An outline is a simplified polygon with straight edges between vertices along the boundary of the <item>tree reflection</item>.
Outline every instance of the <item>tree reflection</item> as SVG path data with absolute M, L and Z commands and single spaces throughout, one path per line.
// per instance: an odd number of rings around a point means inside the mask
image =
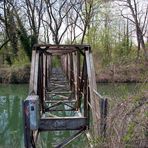
M 23 139 L 22 118 L 22 100 L 26 98 L 27 94 L 27 86 L 23 86 L 23 84 L 21 87 L 16 85 L 10 85 L 12 86 L 4 87 L 8 89 L 0 89 L 0 130 L 0 147 L 6 147 L 21 148 L 23 144 L 22 143 Z M 26 91 L 26 95 L 21 95 L 25 93 Z M 26 89 L 24 89 L 20 88 L 22 87 Z M 22 93 L 22 90 L 25 91 Z M 12 95 L 7 95 L 10 94 Z M 1 85 L 0 87 L 1 88 Z

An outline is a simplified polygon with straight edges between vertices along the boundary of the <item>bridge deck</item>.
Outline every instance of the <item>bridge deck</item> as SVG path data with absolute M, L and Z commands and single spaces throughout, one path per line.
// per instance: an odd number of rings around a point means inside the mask
M 45 105 L 45 112 L 42 116 L 40 120 L 39 131 L 67 130 L 85 130 L 86 128 L 86 119 L 81 113 L 77 111 L 75 106 L 76 100 L 74 94 L 74 93 L 70 88 L 69 82 L 64 74 L 64 73 L 61 68 L 53 68 L 50 75 L 49 82 L 48 86 L 46 90 Z M 65 111 L 68 111 L 68 114 L 65 113 Z M 61 115 L 65 115 L 66 116 L 61 116 Z

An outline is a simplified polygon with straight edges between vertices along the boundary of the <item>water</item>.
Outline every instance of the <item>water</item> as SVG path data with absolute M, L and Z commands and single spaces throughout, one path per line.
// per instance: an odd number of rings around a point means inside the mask
M 23 100 L 27 97 L 28 91 L 28 85 L 0 85 L 0 148 L 24 148 L 23 137 L 22 116 L 22 100 Z M 123 98 L 127 98 L 129 95 L 138 93 L 141 89 L 148 90 L 148 84 L 142 85 L 144 84 L 114 84 L 116 85 L 110 84 L 98 84 L 98 89 L 101 95 L 104 95 L 109 97 L 118 99 Z M 52 146 L 50 145 L 54 145 L 58 142 L 61 142 L 61 140 L 67 138 L 65 137 L 69 137 L 72 133 L 68 131 L 66 132 L 58 131 L 56 132 L 45 132 L 41 134 L 40 142 L 39 147 L 47 148 L 51 148 Z M 84 135 L 85 134 L 83 134 L 73 142 L 67 146 L 65 147 L 67 148 L 71 148 L 80 147 L 78 148 L 88 147 L 86 139 Z
M 110 84 L 106 83 L 100 83 L 102 84 L 98 84 L 98 91 L 101 95 L 106 96 L 112 99 L 126 99 L 129 97 L 127 96 L 135 95 L 141 92 L 142 91 L 147 91 L 148 89 L 148 83 L 143 84 L 145 83 L 117 83 L 115 84 L 109 83 Z
M 22 100 L 23 100 L 27 97 L 28 91 L 28 85 L 5 85 L 1 84 L 0 87 L 0 148 L 24 148 L 23 134 L 23 130 L 22 111 Z M 60 142 L 71 135 L 72 135 L 72 132 L 66 131 L 67 132 L 60 131 L 56 131 L 58 132 L 45 132 L 41 133 L 40 142 L 38 147 L 41 148 L 52 148 L 52 145 L 56 145 L 57 141 L 58 143 Z M 83 134 L 73 142 L 66 147 L 69 148 L 74 148 L 77 146 L 76 145 L 80 148 L 85 146 L 86 148 L 86 138 Z
M 22 107 L 21 109 L 22 100 L 26 98 L 28 90 L 28 85 L 0 85 L 0 148 L 19 148 L 23 147 L 23 138 L 22 115 Z

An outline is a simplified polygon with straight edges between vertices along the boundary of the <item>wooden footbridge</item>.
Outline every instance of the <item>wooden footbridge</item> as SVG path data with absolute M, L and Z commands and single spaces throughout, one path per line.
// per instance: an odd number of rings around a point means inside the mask
M 74 134 L 57 145 L 56 147 L 63 147 L 83 133 L 84 133 L 89 137 L 97 137 L 105 134 L 104 130 L 106 127 L 105 121 L 106 111 L 106 100 L 102 99 L 97 90 L 93 60 L 91 49 L 90 45 L 35 45 L 32 52 L 32 58 L 30 79 L 29 92 L 29 96 L 23 101 L 24 133 L 24 140 L 26 148 L 35 148 L 37 144 L 40 132 L 56 131 L 61 130 L 75 130 Z M 57 58 L 60 62 L 60 67 L 56 68 L 54 62 L 54 58 Z M 70 112 L 71 111 L 74 113 L 73 116 L 67 116 L 66 112 Z M 61 112 L 65 112 L 65 116 L 61 116 Z

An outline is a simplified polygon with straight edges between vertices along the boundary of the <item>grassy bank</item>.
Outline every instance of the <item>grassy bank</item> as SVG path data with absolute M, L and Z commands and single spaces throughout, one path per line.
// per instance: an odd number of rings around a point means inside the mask
M 95 54 L 94 59 L 96 74 L 96 79 L 98 83 L 136 83 L 136 82 L 140 83 L 144 82 L 148 82 L 148 77 L 147 79 L 148 71 L 148 62 L 143 61 L 139 62 L 131 61 L 128 60 L 128 61 L 112 63 L 110 61 L 110 63 L 103 66 L 103 64 L 98 59 Z M 24 64 L 20 66 L 16 65 L 10 66 L 4 66 L 0 68 L 0 83 L 27 83 L 29 82 L 30 72 L 30 64 Z M 55 61 L 54 63 L 54 67 L 56 65 Z
M 0 68 L 0 83 L 5 83 L 10 84 L 10 83 L 14 84 L 12 83 L 16 84 L 27 83 L 29 82 L 30 72 L 30 65 L 28 64 L 21 66 L 17 67 L 19 66 L 15 67 L 16 66 L 6 67 Z
M 135 95 L 129 96 L 127 96 L 126 99 L 108 99 L 109 101 L 109 109 L 108 114 L 106 120 L 107 125 L 106 136 L 104 137 L 98 137 L 98 139 L 94 140 L 93 143 L 97 147 L 104 147 L 102 148 L 111 147 L 113 148 L 118 147 L 125 148 L 125 147 L 129 148 L 133 147 L 134 148 L 143 148 L 147 147 L 148 143 L 148 131 L 147 127 L 148 111 L 148 105 L 147 107 L 148 101 L 148 93 L 146 90 L 147 88 L 140 90 L 140 94 L 138 91 Z
M 148 81 L 147 77 L 148 73 L 148 63 L 138 63 L 130 62 L 132 63 L 118 64 L 110 65 L 100 70 L 96 71 L 97 72 L 96 76 L 97 78 L 97 82 L 119 82 L 123 83 L 142 82 Z

